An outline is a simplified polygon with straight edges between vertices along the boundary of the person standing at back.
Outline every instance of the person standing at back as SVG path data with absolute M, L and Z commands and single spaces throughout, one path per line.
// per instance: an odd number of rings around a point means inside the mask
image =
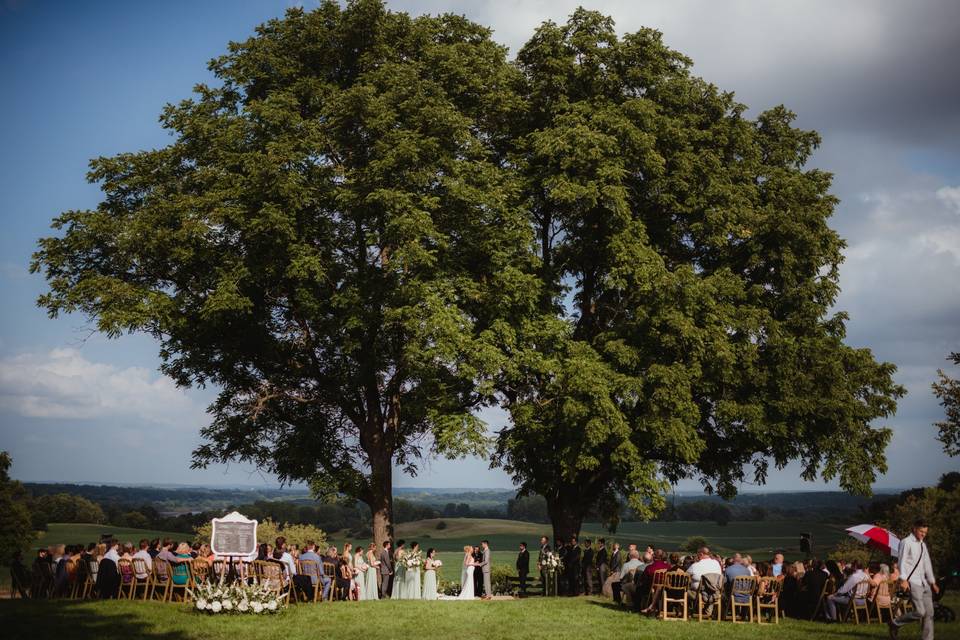
M 526 582 L 529 571 L 530 556 L 525 542 L 521 542 L 519 546 L 519 551 L 516 563 L 516 568 L 518 573 L 520 596 L 526 596 Z
M 929 530 L 927 522 L 923 519 L 919 519 L 914 522 L 912 533 L 901 541 L 898 554 L 901 580 L 900 585 L 902 590 L 909 590 L 913 610 L 887 623 L 891 639 L 897 639 L 901 626 L 916 621 L 921 621 L 922 640 L 934 640 L 934 620 L 933 595 L 939 592 L 928 549 L 925 541 Z

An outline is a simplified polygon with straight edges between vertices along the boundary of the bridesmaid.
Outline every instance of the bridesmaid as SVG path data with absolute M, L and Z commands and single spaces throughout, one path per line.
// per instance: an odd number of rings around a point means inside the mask
M 353 565 L 355 573 L 355 580 L 357 588 L 357 600 L 362 600 L 366 599 L 366 591 L 365 580 L 368 567 L 364 558 L 364 553 L 362 545 L 357 544 L 353 560 Z
M 408 566 L 406 570 L 404 598 L 409 599 L 421 599 L 421 574 L 422 554 L 418 542 L 412 542 L 409 555 L 417 563 L 413 566 Z
M 391 593 L 391 599 L 396 600 L 400 600 L 405 599 L 405 580 L 406 568 L 405 564 L 406 550 L 404 547 L 405 541 L 401 539 L 397 542 L 397 547 L 394 553 L 394 572 L 393 583 Z
M 368 569 L 365 578 L 365 600 L 379 600 L 378 590 L 380 561 L 376 558 L 376 544 L 372 542 L 369 546 L 366 555 Z
M 437 587 L 438 583 L 436 571 L 434 564 L 434 560 L 435 548 L 428 549 L 425 561 L 425 571 L 423 581 L 423 589 L 422 600 L 438 600 Z

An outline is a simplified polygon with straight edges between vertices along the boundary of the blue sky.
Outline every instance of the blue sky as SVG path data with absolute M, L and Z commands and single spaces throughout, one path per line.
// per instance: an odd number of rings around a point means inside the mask
M 170 139 L 156 122 L 163 104 L 188 97 L 194 84 L 213 81 L 205 64 L 266 19 L 282 14 L 289 2 L 55 2 L 0 0 L 0 140 L 0 301 L 0 447 L 14 455 L 14 476 L 27 480 L 264 484 L 273 480 L 244 465 L 189 471 L 189 452 L 196 445 L 210 391 L 179 391 L 157 373 L 156 345 L 141 336 L 109 341 L 88 331 L 80 316 L 50 320 L 33 303 L 45 284 L 26 269 L 37 238 L 47 234 L 50 220 L 61 211 L 96 207 L 99 189 L 84 180 L 88 161 L 93 157 L 162 146 Z M 736 94 L 755 112 L 782 102 L 798 113 L 799 125 L 820 130 L 825 142 L 811 164 L 835 172 L 834 193 L 842 199 L 832 223 L 848 241 L 838 308 L 850 311 L 849 341 L 899 365 L 898 380 L 911 391 L 889 424 L 896 432 L 888 454 L 890 469 L 877 486 L 911 486 L 930 482 L 958 465 L 939 450 L 931 423 L 943 415 L 928 386 L 950 351 L 960 350 L 960 93 L 953 66 L 960 57 L 960 3 L 942 2 L 634 2 L 610 0 L 584 4 L 614 16 L 621 32 L 648 25 L 662 30 L 667 43 L 694 58 L 696 73 Z M 515 2 L 390 2 L 391 8 L 418 13 L 454 10 L 495 28 L 495 37 L 515 51 L 542 20 L 563 21 L 578 2 L 536 0 Z M 459 462 L 431 461 L 416 480 L 397 475 L 398 486 L 510 486 L 506 476 L 473 459 Z M 771 476 L 771 489 L 801 489 L 793 467 Z M 500 425 L 502 415 L 489 413 L 491 427 Z M 104 448 L 113 453 L 110 465 L 101 461 Z

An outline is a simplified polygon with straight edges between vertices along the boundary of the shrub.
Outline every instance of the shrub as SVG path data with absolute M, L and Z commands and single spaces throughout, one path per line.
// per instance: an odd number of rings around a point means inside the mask
M 687 552 L 696 553 L 700 547 L 709 546 L 707 539 L 702 536 L 693 536 L 686 539 L 686 541 L 681 545 L 680 549 Z
M 324 531 L 312 525 L 283 523 L 285 524 L 279 525 L 268 518 L 257 524 L 257 544 L 263 543 L 274 544 L 276 537 L 283 535 L 287 540 L 288 545 L 296 544 L 302 547 L 306 540 L 313 540 L 319 548 L 324 548 L 326 544 L 326 535 Z M 195 529 L 194 541 L 210 544 L 212 535 L 212 522 L 208 522 Z
M 435 528 L 438 530 L 442 530 L 446 529 L 448 525 L 445 521 L 442 520 L 437 523 Z
M 491 587 L 494 595 L 513 595 L 516 588 L 511 586 L 509 578 L 516 575 L 513 568 L 507 565 L 493 565 L 491 568 Z

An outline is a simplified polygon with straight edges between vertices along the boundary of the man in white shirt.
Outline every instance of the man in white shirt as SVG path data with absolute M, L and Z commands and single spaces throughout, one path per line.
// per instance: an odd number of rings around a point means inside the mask
M 869 576 L 865 573 L 859 561 L 854 561 L 851 565 L 853 571 L 837 592 L 827 597 L 825 604 L 825 614 L 828 621 L 836 621 L 837 617 L 837 605 L 847 605 L 853 597 L 857 586 L 861 582 L 865 580 L 869 580 Z
M 639 553 L 638 549 L 634 549 L 629 552 L 628 561 L 624 563 L 623 567 L 621 569 L 620 575 L 621 581 L 625 579 L 628 573 L 635 570 L 642 571 L 645 565 L 640 559 Z
M 142 559 L 144 562 L 148 573 L 146 573 L 135 571 L 136 578 L 141 581 L 146 579 L 152 567 L 152 558 L 149 553 L 149 540 L 145 539 L 141 539 L 139 543 L 139 550 L 133 557 L 136 559 Z M 136 562 L 134 565 L 136 569 Z
M 925 520 L 919 518 L 914 524 L 911 534 L 901 541 L 898 556 L 901 580 L 901 589 L 909 589 L 913 610 L 888 623 L 890 638 L 897 639 L 900 628 L 904 625 L 920 619 L 922 627 L 922 640 L 934 640 L 934 620 L 933 595 L 939 591 L 925 539 L 928 533 L 928 526 Z
M 703 575 L 710 574 L 716 574 L 719 576 L 723 574 L 723 570 L 719 562 L 715 559 L 711 557 L 708 547 L 700 547 L 698 551 L 698 560 L 688 567 L 687 573 L 690 575 L 690 591 L 696 591 L 699 587 L 700 581 Z

